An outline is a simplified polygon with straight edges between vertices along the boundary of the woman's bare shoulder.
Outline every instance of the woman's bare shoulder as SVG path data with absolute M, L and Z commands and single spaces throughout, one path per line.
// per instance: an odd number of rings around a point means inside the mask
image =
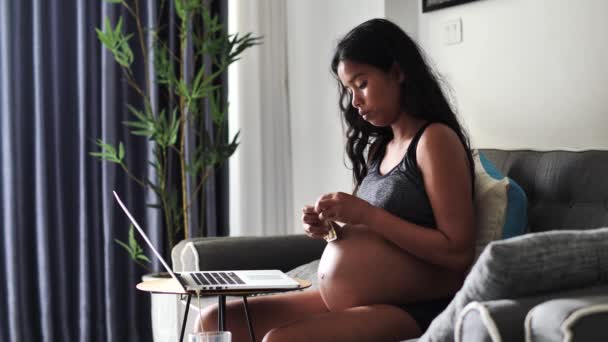
M 425 130 L 420 138 L 417 148 L 418 164 L 424 164 L 429 161 L 438 158 L 452 157 L 456 155 L 461 155 L 466 157 L 465 148 L 463 144 L 455 130 L 443 123 L 431 123 Z
M 445 141 L 449 142 L 460 141 L 460 140 L 455 130 L 443 123 L 435 122 L 428 125 L 428 126 L 423 133 L 420 139 L 421 142 L 438 142 Z

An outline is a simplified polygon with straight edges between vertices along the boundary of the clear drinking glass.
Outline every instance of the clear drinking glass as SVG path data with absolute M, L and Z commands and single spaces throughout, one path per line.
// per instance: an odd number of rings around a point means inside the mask
M 188 335 L 188 342 L 231 342 L 231 333 L 228 331 L 209 331 L 211 332 L 206 332 L 192 333 Z

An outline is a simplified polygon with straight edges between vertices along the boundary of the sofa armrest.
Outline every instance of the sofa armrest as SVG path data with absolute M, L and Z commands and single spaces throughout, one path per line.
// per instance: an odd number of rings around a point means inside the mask
M 526 317 L 533 308 L 557 300 L 607 295 L 608 291 L 608 284 L 591 287 L 514 299 L 505 299 L 470 303 L 460 312 L 455 329 L 455 341 L 470 341 L 474 342 L 481 341 L 527 341 L 525 337 L 525 325 Z
M 326 244 L 325 240 L 314 240 L 304 235 L 292 235 L 256 237 L 217 237 L 186 239 L 177 244 L 172 251 L 173 270 L 180 271 L 220 270 L 265 269 L 279 269 L 285 272 L 298 266 L 320 258 Z
M 535 306 L 527 315 L 525 325 L 526 341 L 535 342 L 564 341 L 581 342 L 608 341 L 608 307 L 608 296 L 605 291 L 603 295 L 583 296 L 569 296 L 565 298 L 554 299 Z

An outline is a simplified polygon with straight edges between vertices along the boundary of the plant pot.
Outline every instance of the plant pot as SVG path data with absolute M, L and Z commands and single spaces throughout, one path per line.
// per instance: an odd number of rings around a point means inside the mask
M 153 341 L 157 342 L 174 341 L 178 341 L 183 316 L 184 306 L 181 302 L 179 295 L 151 293 L 151 321 L 153 337 Z M 170 274 L 167 272 L 146 274 L 142 276 L 142 280 L 146 281 L 170 278 Z

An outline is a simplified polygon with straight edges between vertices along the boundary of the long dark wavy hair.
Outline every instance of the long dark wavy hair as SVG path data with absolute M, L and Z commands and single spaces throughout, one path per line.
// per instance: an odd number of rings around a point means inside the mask
M 401 85 L 400 108 L 413 117 L 431 122 L 443 123 L 455 131 L 466 149 L 472 177 L 474 177 L 474 165 L 468 135 L 459 122 L 455 113 L 441 88 L 440 84 L 432 69 L 426 62 L 417 44 L 397 25 L 385 19 L 372 19 L 357 26 L 344 36 L 337 45 L 331 65 L 332 71 L 339 84 L 340 99 L 339 104 L 344 120 L 347 125 L 346 138 L 346 152 L 352 164 L 355 192 L 368 172 L 369 161 L 376 159 L 393 137 L 391 127 L 376 127 L 364 120 L 352 105 L 351 95 L 339 80 L 337 71 L 339 63 L 344 60 L 373 66 L 387 73 L 396 63 L 405 75 L 405 80 Z M 417 165 L 415 161 L 409 160 L 410 165 Z

